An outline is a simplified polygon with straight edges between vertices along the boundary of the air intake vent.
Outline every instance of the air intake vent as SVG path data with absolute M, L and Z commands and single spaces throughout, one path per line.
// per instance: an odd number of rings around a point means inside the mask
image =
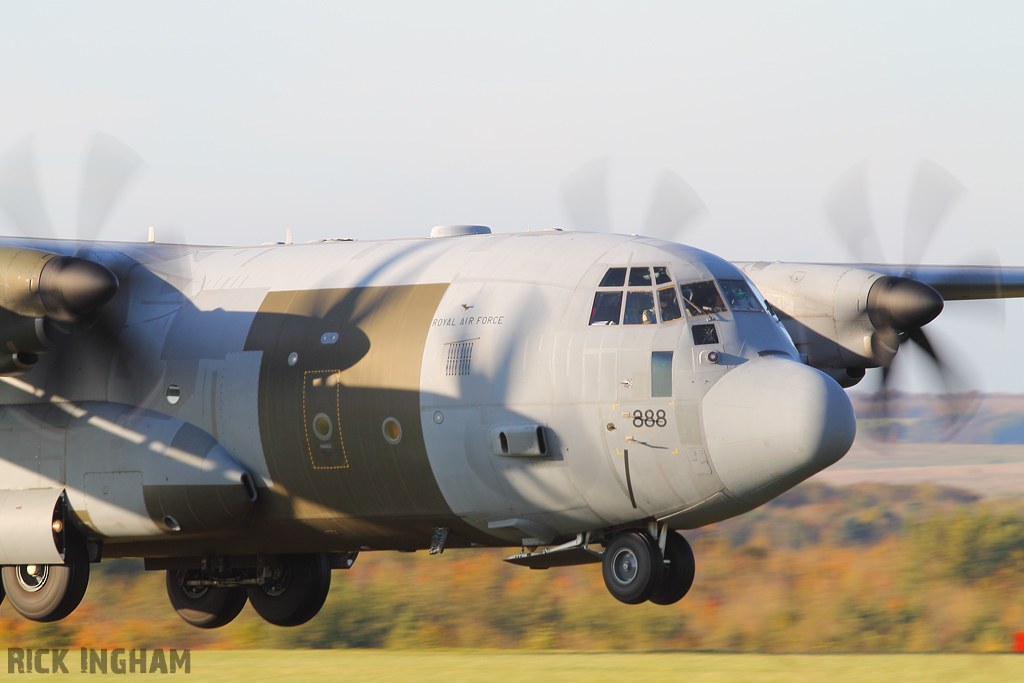
M 461 376 L 470 374 L 470 367 L 474 342 L 470 340 L 445 344 L 443 370 L 444 375 L 449 376 Z

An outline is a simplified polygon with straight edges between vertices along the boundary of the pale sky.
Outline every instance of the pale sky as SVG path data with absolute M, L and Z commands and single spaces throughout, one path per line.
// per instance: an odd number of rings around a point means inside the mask
M 481 223 L 499 232 L 568 225 L 558 186 L 575 169 L 596 157 L 611 156 L 612 224 L 622 232 L 638 232 L 652 183 L 661 169 L 671 167 L 693 185 L 711 211 L 684 241 L 734 260 L 850 260 L 841 243 L 826 229 L 821 197 L 845 170 L 866 159 L 874 214 L 889 261 L 900 261 L 907 194 L 916 162 L 925 157 L 950 170 L 970 191 L 941 228 L 923 259 L 931 263 L 999 262 L 1024 266 L 1024 3 L 968 3 L 484 2 L 249 2 L 241 3 L 106 3 L 0 2 L 0 150 L 34 132 L 44 194 L 59 235 L 74 236 L 79 167 L 90 133 L 102 129 L 133 147 L 149 165 L 110 218 L 102 238 L 145 240 L 148 226 L 181 233 L 192 243 L 248 244 L 280 239 L 292 227 L 297 241 L 338 236 L 361 238 L 426 235 L 436 223 Z M 954 304 L 928 329 L 982 390 L 1023 392 L 1024 372 L 1017 348 L 1024 333 L 1024 305 L 1009 303 L 1004 327 L 991 323 L 992 308 L 974 314 Z M 930 388 L 926 373 L 900 371 L 906 389 Z M 14 231 L 0 216 L 0 233 Z

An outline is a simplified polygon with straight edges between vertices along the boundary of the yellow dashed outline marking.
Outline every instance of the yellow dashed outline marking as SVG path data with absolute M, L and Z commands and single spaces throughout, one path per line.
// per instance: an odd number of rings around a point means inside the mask
M 307 446 L 312 467 L 316 470 L 339 469 L 344 469 L 349 467 L 341 428 L 340 413 L 340 370 L 313 370 L 304 372 L 303 387 L 303 423 Z M 343 457 L 345 461 L 345 465 L 329 466 L 320 466 L 316 465 L 313 455 L 312 444 L 308 434 L 309 429 L 306 408 L 306 395 L 307 383 L 309 374 L 323 374 L 327 376 L 334 374 L 338 376 L 339 380 L 338 387 L 336 391 L 337 399 L 337 429 Z

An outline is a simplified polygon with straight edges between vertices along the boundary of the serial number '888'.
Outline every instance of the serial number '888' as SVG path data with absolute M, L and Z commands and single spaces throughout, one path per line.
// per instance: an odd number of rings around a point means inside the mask
M 637 409 L 631 415 L 634 428 L 638 428 L 645 427 L 650 428 L 657 427 L 662 428 L 667 425 L 666 414 L 664 410 L 660 409 L 656 411 L 648 409 L 644 411 Z

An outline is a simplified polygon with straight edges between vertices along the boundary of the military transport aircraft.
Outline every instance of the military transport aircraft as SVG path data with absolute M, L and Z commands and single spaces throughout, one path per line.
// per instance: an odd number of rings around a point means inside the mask
M 694 529 L 752 510 L 841 458 L 855 440 L 855 414 L 844 391 L 873 367 L 890 367 L 902 341 L 914 341 L 937 357 L 920 328 L 939 315 L 945 300 L 1024 296 L 1021 269 L 732 262 L 674 241 L 640 236 L 551 229 L 498 235 L 481 226 L 440 226 L 421 238 L 226 247 L 133 243 L 47 239 L 27 159 L 16 149 L 0 178 L 0 202 L 31 237 L 0 238 L 0 561 L 5 597 L 20 614 L 37 621 L 57 621 L 74 611 L 87 589 L 90 564 L 109 558 L 144 558 L 146 570 L 164 570 L 171 604 L 188 623 L 208 629 L 230 623 L 247 601 L 269 622 L 287 627 L 309 621 L 325 602 L 333 569 L 351 567 L 360 551 L 516 547 L 508 561 L 531 569 L 600 562 L 609 592 L 621 602 L 672 604 L 687 594 L 696 573 L 693 553 L 679 530 Z M 134 169 L 107 141 L 88 165 L 102 180 L 88 180 L 82 221 L 95 226 Z

